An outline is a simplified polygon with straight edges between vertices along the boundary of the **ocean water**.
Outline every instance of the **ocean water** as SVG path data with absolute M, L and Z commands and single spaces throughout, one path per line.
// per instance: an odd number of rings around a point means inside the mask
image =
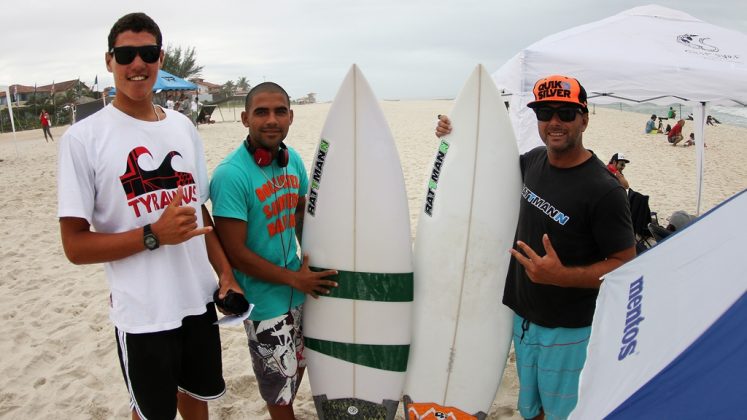
M 650 104 L 635 104 L 633 105 L 622 103 L 616 104 L 606 104 L 604 105 L 596 104 L 597 107 L 601 107 L 615 109 L 620 109 L 624 111 L 633 112 L 649 115 L 654 114 L 658 116 L 666 116 L 670 105 L 676 112 L 678 117 L 684 115 L 685 117 L 692 113 L 692 109 L 689 105 L 683 104 L 658 105 Z M 743 107 L 711 106 L 708 113 L 724 124 L 728 124 L 747 128 L 747 107 Z

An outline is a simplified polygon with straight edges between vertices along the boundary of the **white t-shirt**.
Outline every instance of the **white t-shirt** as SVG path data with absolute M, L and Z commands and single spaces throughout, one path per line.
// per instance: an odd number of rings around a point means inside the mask
M 175 102 L 171 99 L 167 99 L 166 103 L 166 107 L 169 109 L 174 109 Z
M 113 233 L 127 231 L 156 222 L 176 192 L 177 185 L 182 185 L 184 201 L 196 209 L 198 225 L 203 226 L 201 206 L 209 197 L 209 186 L 202 142 L 190 120 L 178 112 L 166 110 L 166 118 L 155 123 L 134 119 L 110 105 L 70 127 L 61 139 L 58 164 L 58 217 L 74 217 L 86 219 L 97 232 Z M 177 328 L 185 316 L 202 314 L 217 286 L 216 277 L 208 260 L 204 236 L 200 235 L 178 245 L 164 245 L 153 251 L 145 250 L 126 258 L 104 264 L 111 293 L 110 319 L 120 330 L 130 333 L 156 332 Z

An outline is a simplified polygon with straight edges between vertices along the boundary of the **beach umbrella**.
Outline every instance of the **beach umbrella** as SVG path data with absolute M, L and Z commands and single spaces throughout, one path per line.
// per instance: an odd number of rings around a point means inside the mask
M 696 209 L 700 213 L 703 169 L 704 128 L 708 105 L 747 106 L 747 35 L 707 23 L 683 12 L 655 5 L 648 5 L 627 10 L 602 20 L 572 28 L 547 37 L 522 50 L 493 74 L 497 87 L 510 96 L 510 114 L 519 142 L 519 149 L 523 152 L 542 144 L 536 129 L 536 117 L 525 105 L 533 99 L 532 91 L 535 82 L 540 78 L 553 74 L 563 74 L 577 78 L 584 86 L 592 103 L 612 103 L 616 102 L 670 104 L 674 102 L 687 103 L 693 106 L 696 143 L 697 198 Z
M 190 82 L 165 71 L 159 69 L 158 78 L 153 87 L 153 92 L 162 91 L 195 90 L 198 89 L 196 84 Z M 109 95 L 112 96 L 116 93 L 116 89 L 111 89 Z
M 650 250 L 605 276 L 598 296 L 586 361 L 580 379 L 578 404 L 569 418 L 574 419 L 726 419 L 747 418 L 747 407 L 744 403 L 747 381 L 747 329 L 743 326 L 747 315 L 747 261 L 744 257 L 743 239 L 747 233 L 744 217 L 747 212 L 747 189 L 706 213 L 694 223 L 668 237 Z

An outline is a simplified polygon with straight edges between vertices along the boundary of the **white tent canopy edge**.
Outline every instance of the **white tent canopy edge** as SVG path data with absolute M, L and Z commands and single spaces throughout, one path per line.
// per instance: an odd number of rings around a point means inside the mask
M 497 86 L 510 96 L 510 113 L 521 153 L 542 144 L 536 130 L 536 119 L 526 104 L 533 99 L 532 89 L 536 80 L 551 74 L 563 74 L 576 77 L 586 89 L 591 103 L 603 104 L 621 102 L 665 104 L 684 103 L 693 107 L 694 131 L 696 138 L 696 213 L 700 215 L 704 167 L 704 129 L 707 105 L 743 106 L 747 104 L 747 64 L 747 35 L 706 23 L 686 13 L 656 5 L 648 5 L 627 10 L 605 19 L 566 30 L 547 37 L 522 50 L 493 74 Z

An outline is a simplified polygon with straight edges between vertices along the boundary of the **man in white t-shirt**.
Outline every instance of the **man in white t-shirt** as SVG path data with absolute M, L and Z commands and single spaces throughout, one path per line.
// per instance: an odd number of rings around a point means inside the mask
M 75 264 L 103 263 L 110 288 L 110 317 L 115 326 L 120 363 L 130 397 L 133 418 L 175 418 L 178 409 L 183 418 L 206 419 L 208 415 L 207 401 L 221 396 L 225 391 L 222 369 L 220 340 L 212 294 L 218 286 L 221 299 L 230 290 L 241 293 L 219 241 L 212 229 L 212 220 L 204 205 L 210 193 L 202 143 L 194 127 L 183 114 L 154 106 L 152 89 L 164 56 L 161 33 L 156 23 L 144 13 L 132 13 L 120 18 L 111 29 L 105 59 L 108 70 L 113 73 L 117 94 L 112 104 L 68 129 L 60 143 L 58 186 L 58 210 L 63 248 L 68 259 Z

